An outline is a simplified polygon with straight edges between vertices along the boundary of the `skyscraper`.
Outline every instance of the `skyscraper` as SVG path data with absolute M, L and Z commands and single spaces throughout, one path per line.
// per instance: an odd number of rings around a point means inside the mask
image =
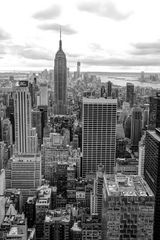
M 15 140 L 16 150 L 18 154 L 20 154 L 28 152 L 28 138 L 29 132 L 31 125 L 31 100 L 29 91 L 28 86 L 28 81 L 20 81 L 18 87 L 16 87 L 15 92 L 14 104 L 15 118 Z
M 134 85 L 131 83 L 127 83 L 126 86 L 126 102 L 129 102 L 131 107 L 133 106 L 134 102 Z
M 83 125 L 83 132 L 82 137 L 83 135 L 82 146 L 83 157 L 82 164 L 82 176 L 85 177 L 87 173 L 91 172 L 96 173 L 98 166 L 103 164 L 105 173 L 113 173 L 114 171 L 115 160 L 116 144 L 116 123 L 117 99 L 107 99 L 103 98 L 95 99 L 83 98 L 83 117 L 82 121 Z
M 137 107 L 135 107 L 134 109 L 133 107 L 131 118 L 131 143 L 132 147 L 137 148 L 138 148 L 138 145 L 141 138 L 142 130 L 142 112 L 141 108 Z
M 149 130 L 154 130 L 155 128 L 159 128 L 160 126 L 160 97 L 158 95 L 158 93 L 156 97 L 150 97 L 149 101 L 150 101 L 149 119 Z
M 112 95 L 112 82 L 110 81 L 108 81 L 107 86 L 107 97 L 111 97 Z
M 144 176 L 146 181 L 150 187 L 153 192 L 155 196 L 155 201 L 154 228 L 154 240 L 159 240 L 160 238 L 160 230 L 159 232 L 160 226 L 160 179 L 160 160 L 159 162 L 160 156 L 160 129 L 156 129 L 155 131 L 147 131 L 146 134 L 145 144 L 146 144 L 145 148 L 145 152 L 144 171 Z
M 54 65 L 54 86 L 55 102 L 54 113 L 59 115 L 63 115 L 66 114 L 67 110 L 67 91 L 66 93 L 67 85 L 67 71 L 66 56 L 62 49 L 62 42 L 61 37 L 61 33 L 60 31 L 59 49 L 55 56 Z

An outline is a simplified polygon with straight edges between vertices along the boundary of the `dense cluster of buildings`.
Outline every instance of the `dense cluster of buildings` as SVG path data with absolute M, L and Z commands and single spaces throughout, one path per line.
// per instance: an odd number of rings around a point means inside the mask
M 66 56 L 62 48 L 62 39 L 59 43 L 59 49 L 55 56 L 54 65 L 54 70 L 46 71 L 35 74 L 28 74 L 26 79 L 22 77 L 16 81 L 17 75 L 9 78 L 9 88 L 5 87 L 0 88 L 0 240 L 53 240 L 125 240 L 129 239 L 160 240 L 160 234 L 160 165 L 159 161 L 160 155 L 160 93 L 155 89 L 135 87 L 132 83 L 127 83 L 126 87 L 114 86 L 111 81 L 104 83 L 95 75 L 90 73 L 82 73 L 80 67 L 82 63 L 77 62 L 77 71 L 70 74 L 67 64 Z

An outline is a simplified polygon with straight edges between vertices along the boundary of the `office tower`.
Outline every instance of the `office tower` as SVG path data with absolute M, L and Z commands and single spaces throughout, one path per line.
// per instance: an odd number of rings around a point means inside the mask
M 157 128 L 153 131 L 146 131 L 145 150 L 144 172 L 144 176 L 146 181 L 150 187 L 153 192 L 155 196 L 155 205 L 154 224 L 154 238 L 152 239 L 156 240 L 160 239 L 160 230 L 159 232 L 160 226 L 160 207 L 159 203 L 160 199 L 160 160 L 159 162 L 160 156 L 160 129 Z
M 59 48 L 58 52 L 56 54 L 54 62 L 54 88 L 55 100 L 54 113 L 60 115 L 65 115 L 67 112 L 67 71 L 66 60 L 66 56 L 62 49 L 62 45 L 61 34 L 60 32 Z
M 21 189 L 23 197 L 24 202 L 26 201 L 29 196 L 33 196 L 34 195 L 37 188 L 37 187 L 41 185 L 41 156 L 38 154 L 29 154 L 31 155 L 27 155 L 13 156 L 13 157 L 9 159 L 6 171 L 6 187 L 9 188 L 14 188 Z
M 31 135 L 33 140 L 31 125 L 31 99 L 28 87 L 28 81 L 19 81 L 19 87 L 18 85 L 15 89 L 14 103 L 15 117 L 15 150 L 16 154 L 20 155 L 21 154 L 26 154 L 30 153 L 30 149 L 29 149 L 31 137 Z M 37 138 L 36 134 L 34 137 Z
M 40 87 L 40 99 L 38 100 L 40 100 L 38 105 L 43 106 L 48 106 L 48 87 L 47 83 L 41 83 L 39 89 Z
M 134 85 L 131 83 L 127 83 L 126 86 L 126 102 L 129 102 L 131 107 L 133 107 L 134 101 Z
M 38 141 L 39 145 L 42 144 L 43 139 L 42 138 L 42 118 L 41 120 L 42 116 L 42 112 L 38 109 L 33 109 L 31 112 L 31 117 L 32 127 L 35 128 L 36 128 L 37 135 L 38 137 Z
M 112 95 L 112 82 L 110 81 L 108 81 L 107 86 L 107 97 L 111 97 Z
M 101 86 L 101 97 L 105 97 L 105 86 Z
M 138 174 L 139 176 L 144 177 L 144 168 L 145 154 L 145 145 L 146 131 L 143 136 L 142 136 L 140 141 L 139 144 L 139 159 L 138 170 Z
M 103 201 L 102 216 L 102 239 L 118 239 L 116 240 L 125 239 L 142 239 L 149 240 L 153 239 L 153 232 L 154 210 L 154 195 L 150 188 L 147 184 L 142 178 L 138 176 L 116 175 L 105 175 L 104 178 Z
M 142 112 L 141 108 L 136 107 L 132 109 L 131 122 L 131 144 L 134 149 L 138 149 L 138 145 L 141 138 L 142 132 Z
M 80 67 L 81 63 L 79 62 L 77 62 L 77 78 L 81 77 L 80 76 Z
M 151 130 L 155 130 L 153 129 L 158 128 L 160 127 L 160 97 L 158 95 L 158 93 L 156 97 L 150 97 L 149 102 L 150 105 L 149 110 L 149 128 L 147 129 Z
M 99 164 L 104 166 L 104 172 L 109 173 L 113 173 L 115 164 L 116 144 L 116 125 L 117 99 L 104 99 L 106 98 L 93 99 L 83 98 L 83 113 L 82 118 L 83 116 L 82 122 L 83 126 L 82 133 L 83 131 L 82 137 L 83 135 L 82 146 L 83 157 L 82 164 L 82 176 L 85 177 L 87 173 L 91 172 L 96 173 Z

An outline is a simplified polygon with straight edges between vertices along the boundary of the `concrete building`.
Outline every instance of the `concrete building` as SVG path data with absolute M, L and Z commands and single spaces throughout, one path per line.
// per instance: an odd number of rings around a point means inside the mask
M 151 131 L 146 131 L 145 147 L 145 151 L 144 170 L 144 177 L 146 181 L 152 190 L 155 196 L 155 201 L 154 220 L 154 238 L 152 239 L 156 240 L 160 239 L 160 230 L 159 232 L 160 226 L 160 207 L 159 203 L 160 199 L 160 173 L 160 160 L 159 162 L 160 156 L 160 129 L 156 128 L 155 130 Z
M 44 240 L 50 240 L 54 239 L 59 240 L 69 240 L 70 238 L 71 217 L 72 216 L 65 210 L 51 210 L 53 211 L 48 211 L 45 217 L 44 226 Z
M 44 240 L 44 223 L 47 210 L 50 210 L 51 206 L 51 187 L 50 189 L 48 185 L 44 185 L 40 187 L 39 186 L 38 193 L 38 197 L 36 203 L 36 240 Z
M 83 116 L 82 122 L 83 126 L 82 131 L 82 152 L 83 156 L 82 165 L 82 176 L 85 177 L 87 173 L 94 172 L 95 174 L 98 168 L 98 165 L 103 165 L 105 173 L 112 173 L 114 172 L 116 148 L 116 123 L 117 99 L 107 99 L 103 98 L 95 99 L 83 98 L 83 111 L 82 118 Z
M 48 87 L 47 83 L 41 83 L 39 89 L 40 87 L 40 95 L 39 104 L 38 105 L 44 106 L 48 106 Z
M 8 165 L 6 171 L 6 187 L 9 188 L 14 188 L 21 189 L 23 197 L 23 201 L 25 202 L 29 196 L 33 196 L 34 195 L 36 190 L 41 184 L 41 157 L 39 154 L 35 155 L 28 155 L 24 154 L 26 155 L 15 156 L 17 157 L 14 156 L 9 160 Z
M 149 240 L 153 239 L 153 233 L 154 211 L 154 204 L 155 198 L 153 193 L 148 185 L 142 178 L 138 176 L 116 175 L 104 175 L 103 201 L 102 218 L 102 239 L 114 239 L 118 240 L 123 239 L 142 239 Z

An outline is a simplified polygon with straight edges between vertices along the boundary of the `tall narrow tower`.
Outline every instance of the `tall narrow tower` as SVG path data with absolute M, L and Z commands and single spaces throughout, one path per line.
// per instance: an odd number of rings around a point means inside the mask
M 28 152 L 29 150 L 29 144 L 28 140 L 29 132 L 31 128 L 31 99 L 28 87 L 28 81 L 20 81 L 19 84 L 15 90 L 15 99 L 14 103 L 15 115 L 15 138 L 16 152 L 19 154 L 23 154 Z
M 59 115 L 63 115 L 67 113 L 67 92 L 66 94 L 67 86 L 67 71 L 66 56 L 62 49 L 61 30 L 60 28 L 60 32 L 59 49 L 55 55 L 54 66 L 54 88 L 55 100 L 54 113 Z

